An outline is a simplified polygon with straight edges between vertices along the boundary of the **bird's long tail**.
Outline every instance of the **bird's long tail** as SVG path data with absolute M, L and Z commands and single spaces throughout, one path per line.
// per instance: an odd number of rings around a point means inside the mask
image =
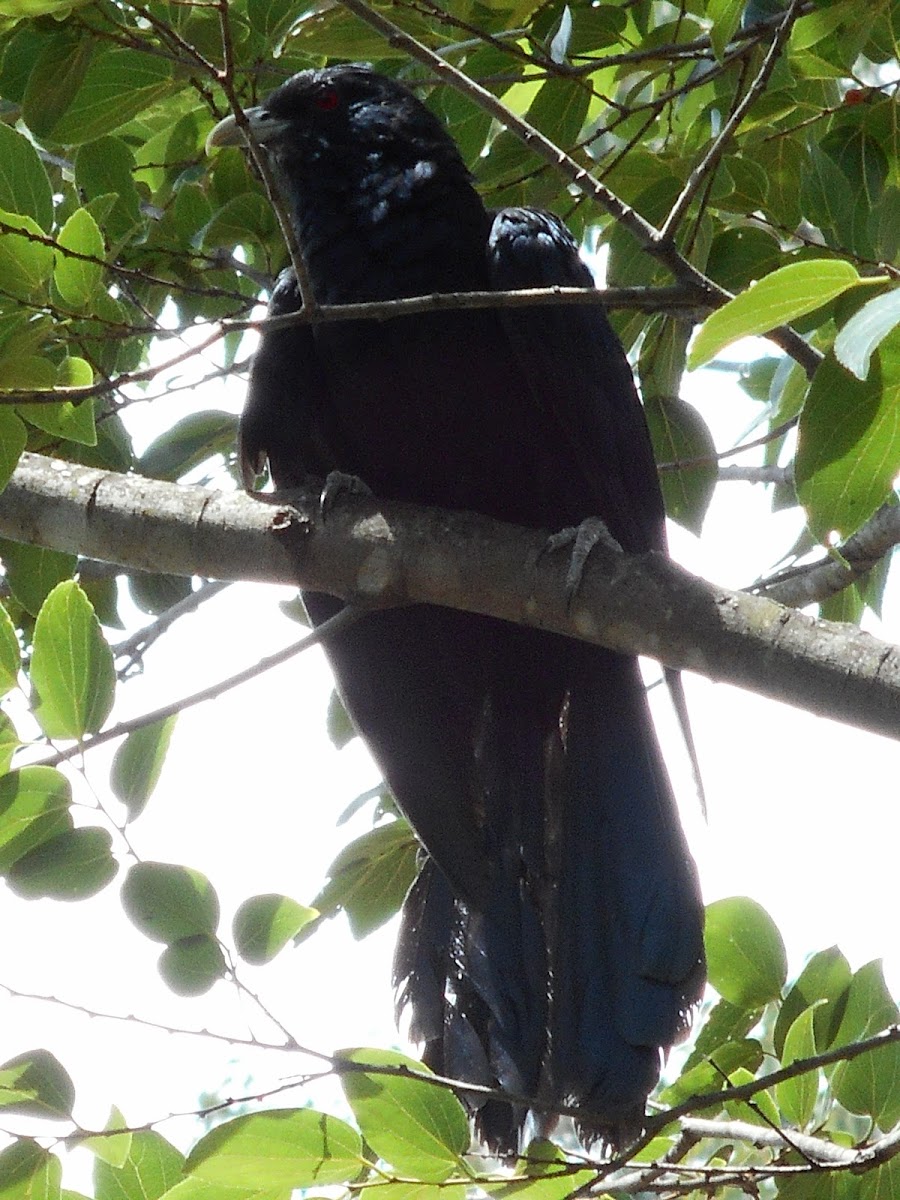
M 551 957 L 552 995 L 550 1078 L 552 1094 L 584 1109 L 578 1123 L 585 1137 L 622 1144 L 642 1127 L 646 1097 L 658 1080 L 661 1056 L 683 1035 L 704 984 L 703 911 L 695 869 L 682 832 L 668 777 L 659 751 L 637 661 L 599 651 L 573 687 L 567 703 L 565 769 L 559 832 L 559 879 Z
M 537 1098 L 536 1111 L 566 1103 L 583 1110 L 578 1122 L 584 1139 L 624 1143 L 641 1127 L 646 1098 L 658 1079 L 661 1055 L 682 1035 L 703 985 L 702 908 L 696 879 L 654 733 L 637 663 L 604 651 L 577 646 L 563 673 L 571 685 L 565 690 L 543 689 L 541 704 L 554 695 L 553 716 L 524 701 L 520 687 L 508 721 L 497 707 L 490 714 L 482 763 L 505 764 L 505 782 L 492 767 L 485 775 L 485 821 L 489 836 L 501 838 L 493 857 L 497 867 L 488 903 L 476 912 L 459 903 L 439 868 L 429 861 L 407 899 L 395 968 L 400 998 L 413 1008 L 413 1034 L 426 1043 L 426 1061 L 443 1074 Z M 515 1150 L 526 1107 L 483 1102 L 472 1096 L 480 1134 L 498 1150 Z M 546 672 L 556 673 L 560 663 L 545 663 Z

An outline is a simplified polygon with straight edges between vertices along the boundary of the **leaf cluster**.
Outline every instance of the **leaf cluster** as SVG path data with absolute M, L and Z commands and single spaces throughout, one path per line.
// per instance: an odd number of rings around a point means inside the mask
M 726 452 L 682 392 L 683 375 L 716 357 L 755 402 L 763 466 L 784 468 L 772 506 L 802 506 L 808 527 L 788 558 L 850 536 L 891 499 L 900 463 L 900 165 L 897 98 L 898 14 L 891 0 L 737 4 L 729 0 L 634 0 L 628 3 L 400 0 L 371 7 L 419 45 L 416 57 L 340 2 L 299 7 L 293 0 L 235 0 L 231 3 L 0 0 L 0 487 L 26 449 L 116 471 L 234 485 L 234 415 L 218 406 L 186 413 L 139 456 L 128 429 L 128 406 L 171 398 L 244 369 L 244 328 L 288 257 L 262 181 L 237 149 L 203 157 L 209 127 L 236 104 L 248 106 L 297 69 L 360 58 L 416 87 L 451 129 L 488 203 L 544 205 L 563 215 L 620 290 L 684 286 L 686 299 L 648 315 L 646 301 L 613 314 L 636 366 L 672 518 L 699 532 Z M 895 1026 L 899 1016 L 874 963 L 854 973 L 836 948 L 816 954 L 790 986 L 778 930 L 749 900 L 713 905 L 706 931 L 711 980 L 719 994 L 679 1075 L 666 1078 L 658 1100 L 689 1114 L 693 1096 L 718 1093 L 696 1110 L 719 1123 L 719 1132 L 692 1138 L 660 1116 L 647 1143 L 622 1162 L 543 1146 L 497 1173 L 468 1154 L 466 1111 L 457 1095 L 393 1052 L 347 1051 L 331 1060 L 356 1126 L 307 1108 L 250 1111 L 207 1134 L 186 1159 L 154 1129 L 133 1129 L 114 1111 L 105 1131 L 81 1131 L 72 1121 L 75 1086 L 57 1059 L 40 1048 L 0 1065 L 0 1109 L 63 1122 L 97 1156 L 97 1199 L 276 1200 L 298 1188 L 406 1194 L 523 1191 L 552 1200 L 632 1174 L 628 1190 L 683 1192 L 729 1186 L 781 1195 L 892 1196 L 900 1189 L 900 1172 L 886 1152 L 863 1174 L 840 1169 L 820 1149 L 874 1145 L 900 1121 L 900 1045 L 894 1038 L 855 1057 L 837 1051 Z M 416 845 L 383 796 L 371 829 L 343 850 L 310 906 L 274 893 L 248 898 L 224 932 L 214 883 L 189 866 L 133 860 L 126 840 L 159 780 L 175 723 L 171 714 L 135 726 L 118 749 L 108 788 L 126 813 L 121 826 L 75 822 L 67 759 L 108 724 L 124 676 L 103 630 L 121 626 L 116 578 L 101 566 L 23 542 L 1 543 L 0 687 L 29 708 L 40 741 L 68 747 L 53 761 L 20 765 L 27 742 L 6 704 L 0 714 L 0 875 L 21 899 L 85 900 L 123 875 L 122 904 L 140 933 L 161 944 L 160 971 L 174 992 L 192 997 L 235 975 L 237 959 L 258 966 L 341 911 L 361 937 L 395 913 L 415 871 Z M 39 1136 L 19 1138 L 0 1154 L 0 1199 L 60 1195 L 60 1161 Z M 170 620 L 196 597 L 190 580 L 132 572 L 131 597 L 153 620 Z M 513 133 L 476 91 L 438 86 L 431 52 L 559 148 L 556 165 Z M 879 603 L 886 572 L 880 568 L 822 605 L 823 615 L 851 621 Z M 807 353 L 722 360 L 726 346 L 788 325 Z M 569 162 L 603 183 L 626 208 L 613 209 L 562 169 Z M 337 745 L 352 735 L 336 702 L 329 723 Z

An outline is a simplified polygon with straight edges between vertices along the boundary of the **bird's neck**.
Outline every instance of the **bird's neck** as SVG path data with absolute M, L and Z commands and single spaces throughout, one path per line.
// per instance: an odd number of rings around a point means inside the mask
M 295 227 L 306 258 L 319 303 L 342 303 L 472 289 L 474 278 L 487 288 L 485 250 L 490 220 L 461 163 L 442 163 L 425 156 L 399 164 L 373 154 L 352 170 L 310 173 L 302 188 L 290 189 Z

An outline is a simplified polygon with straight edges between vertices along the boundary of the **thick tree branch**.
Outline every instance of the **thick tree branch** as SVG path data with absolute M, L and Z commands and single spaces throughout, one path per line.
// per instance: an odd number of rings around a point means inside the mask
M 817 563 L 810 564 L 783 572 L 755 587 L 753 591 L 782 603 L 799 607 L 819 602 L 843 590 L 865 575 L 900 542 L 900 506 L 892 502 L 882 506 L 866 524 L 837 549 L 838 553 Z
M 323 525 L 316 494 L 296 498 L 296 506 L 110 473 L 26 453 L 0 500 L 0 536 L 119 563 L 124 567 L 218 578 L 292 583 L 378 606 L 414 602 L 437 603 L 546 629 L 726 681 L 872 731 L 900 738 L 900 649 L 849 626 L 817 620 L 761 597 L 720 588 L 694 577 L 659 554 L 631 556 L 601 544 L 592 552 L 576 602 L 566 608 L 566 556 L 546 552 L 546 532 L 523 529 L 478 516 L 354 498 L 336 504 Z

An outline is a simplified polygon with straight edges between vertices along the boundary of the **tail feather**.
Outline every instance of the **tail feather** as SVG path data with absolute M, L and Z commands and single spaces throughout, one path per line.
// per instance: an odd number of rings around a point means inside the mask
M 405 902 L 394 972 L 399 1006 L 412 1009 L 411 1035 L 425 1044 L 425 1062 L 441 1074 L 534 1099 L 536 1112 L 571 1104 L 584 1110 L 577 1123 L 584 1140 L 623 1144 L 641 1129 L 647 1096 L 658 1080 L 662 1055 L 683 1035 L 703 985 L 702 909 L 698 886 L 653 728 L 637 663 L 609 652 L 519 630 L 493 639 L 480 710 L 471 709 L 471 758 L 464 786 L 476 800 L 480 852 L 490 867 L 487 885 L 461 897 L 455 877 L 429 858 Z M 473 1093 L 468 1098 L 480 1136 L 497 1151 L 516 1151 L 528 1106 L 488 1101 Z
M 661 1056 L 684 1032 L 703 985 L 702 907 L 696 876 L 652 727 L 637 663 L 611 654 L 596 656 L 589 675 L 582 674 L 569 699 L 562 841 L 562 872 L 558 902 L 558 936 L 554 962 L 552 1077 L 555 1091 L 592 1110 L 583 1123 L 586 1130 L 614 1142 L 623 1142 L 642 1118 L 646 1097 L 658 1079 Z

